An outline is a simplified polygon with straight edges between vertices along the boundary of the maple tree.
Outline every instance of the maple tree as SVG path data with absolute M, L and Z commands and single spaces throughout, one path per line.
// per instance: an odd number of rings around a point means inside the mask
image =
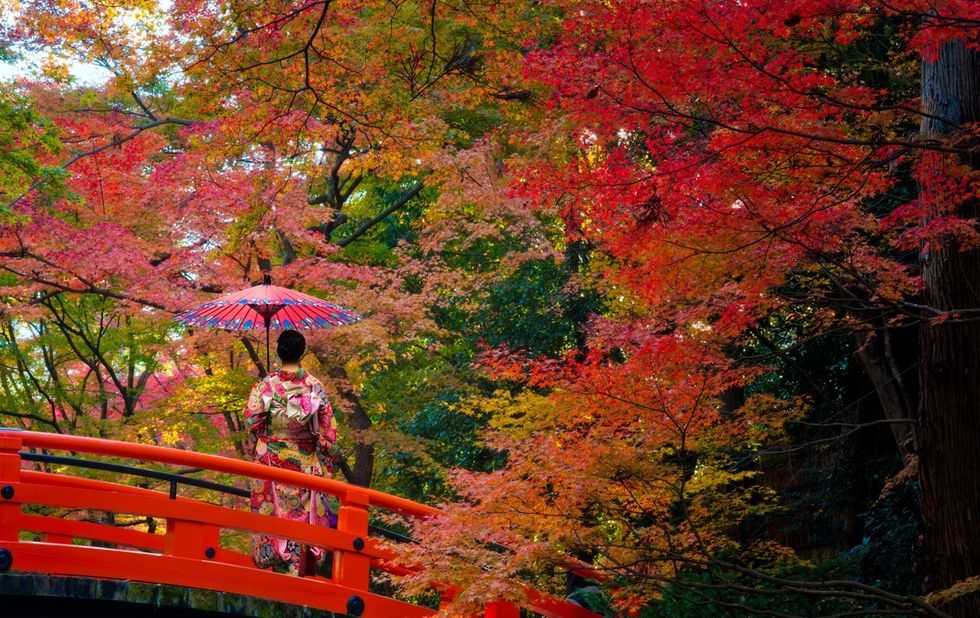
M 490 442 L 508 453 L 508 467 L 489 476 L 461 474 L 458 483 L 465 504 L 423 534 L 428 550 L 408 550 L 419 562 L 434 564 L 431 573 L 410 583 L 430 584 L 429 576 L 469 581 L 468 593 L 491 588 L 481 563 L 511 574 L 562 561 L 559 552 L 577 548 L 622 579 L 621 604 L 651 598 L 689 562 L 742 575 L 743 560 L 787 564 L 780 549 L 734 543 L 738 523 L 774 505 L 748 481 L 755 472 L 738 465 L 767 442 L 785 440 L 784 427 L 807 410 L 798 402 L 745 397 L 766 367 L 741 357 L 739 347 L 754 341 L 791 366 L 789 354 L 760 330 L 759 323 L 805 306 L 803 339 L 840 331 L 852 332 L 898 449 L 921 475 L 928 586 L 971 596 L 977 557 L 963 545 L 977 530 L 961 518 L 975 509 L 976 489 L 946 457 L 973 458 L 975 416 L 959 397 L 975 398 L 969 371 L 958 371 L 955 386 L 942 374 L 974 364 L 973 300 L 955 290 L 967 284 L 976 249 L 976 8 L 960 2 L 932 12 L 914 3 L 811 3 L 805 7 L 774 2 L 740 4 L 690 3 L 556 3 L 565 19 L 528 44 L 525 72 L 549 89 L 543 95 L 559 117 L 528 143 L 551 143 L 549 154 L 515 166 L 515 191 L 565 220 L 567 240 L 589 247 L 597 287 L 617 302 L 590 324 L 586 345 L 561 365 L 515 362 L 513 350 L 492 356 L 491 373 L 553 394 L 516 405 L 510 393 L 488 405 L 502 417 Z M 961 615 L 974 614 L 976 600 L 943 598 L 945 609 Z M 490 556 L 470 538 L 517 548 L 512 556 Z M 904 598 L 876 600 L 912 613 L 932 611 Z M 720 578 L 688 583 L 697 593 L 734 584 Z M 820 593 L 840 601 L 856 593 L 826 585 Z M 815 587 L 773 580 L 778 594 Z M 746 604 L 711 597 L 709 602 L 748 611 Z M 919 94 L 915 72 L 921 62 L 926 67 Z M 917 367 L 918 385 L 907 377 Z
M 422 524 L 406 554 L 426 569 L 401 583 L 419 593 L 438 581 L 454 582 L 461 611 L 493 596 L 522 594 L 512 581 L 529 576 L 558 591 L 569 554 L 604 574 L 609 612 L 635 613 L 687 600 L 733 611 L 765 611 L 776 597 L 822 598 L 786 612 L 847 613 L 867 608 L 924 615 L 939 612 L 915 590 L 897 591 L 818 573 L 769 527 L 791 507 L 773 474 L 780 452 L 807 451 L 882 429 L 890 439 L 882 503 L 920 482 L 928 598 L 944 611 L 965 616 L 976 610 L 976 511 L 980 505 L 968 467 L 948 463 L 976 457 L 976 380 L 960 368 L 976 366 L 977 141 L 978 8 L 970 2 L 812 0 L 808 2 L 444 1 L 176 2 L 60 0 L 13 7 L 3 47 L 42 49 L 47 55 L 38 74 L 0 92 L 1 268 L 4 274 L 3 409 L 23 424 L 247 454 L 239 413 L 251 374 L 266 372 L 253 337 L 182 331 L 170 322 L 173 312 L 260 278 L 262 273 L 370 315 L 363 323 L 311 336 L 312 369 L 324 377 L 344 424 L 342 474 L 351 482 L 452 501 L 445 517 Z M 94 87 L 74 83 L 69 70 L 77 62 L 98 64 L 110 77 Z M 872 419 L 841 416 L 869 392 L 878 396 Z
M 112 7 L 69 2 L 19 11 L 15 35 L 75 61 L 93 61 L 106 68 L 113 78 L 97 89 L 67 86 L 65 70 L 56 63 L 44 69 L 49 85 L 65 84 L 56 97 L 42 94 L 43 85 L 22 84 L 23 91 L 38 90 L 39 103 L 72 149 L 67 158 L 51 155 L 47 163 L 71 173 L 69 198 L 49 209 L 38 191 L 51 183 L 35 174 L 34 190 L 9 202 L 23 217 L 9 226 L 6 269 L 26 285 L 16 295 L 31 304 L 35 289 L 103 295 L 117 301 L 116 312 L 127 313 L 149 307 L 165 312 L 192 304 L 196 288 L 212 292 L 237 286 L 274 266 L 277 281 L 328 291 L 354 307 L 373 304 L 365 287 L 396 286 L 399 278 L 359 264 L 356 250 L 349 261 L 337 253 L 420 195 L 433 166 L 428 160 L 433 144 L 455 137 L 428 102 L 447 95 L 455 106 L 467 92 L 452 82 L 472 78 L 478 63 L 464 25 L 400 8 L 378 5 L 390 21 L 362 19 L 354 30 L 347 7 L 315 2 L 294 11 L 289 3 L 242 10 L 238 23 L 225 23 L 223 10 L 192 3 L 177 4 L 165 17 L 152 3 L 128 3 Z M 386 327 L 401 328 L 413 308 L 425 306 L 423 300 L 400 301 L 385 299 L 389 312 L 346 342 L 384 356 Z M 359 443 L 351 480 L 367 484 L 372 472 L 370 439 Z M 395 21 L 419 40 L 402 48 L 382 45 Z M 366 430 L 371 424 L 349 388 L 340 388 L 355 424 Z M 316 38 L 296 49 L 291 33 L 303 31 Z M 347 371 L 342 363 L 330 371 L 344 385 Z M 348 66 L 341 81 L 329 67 Z M 258 364 L 251 341 L 244 341 L 247 354 Z M 309 71 L 308 54 L 317 55 L 316 72 Z M 183 37 L 168 37 L 167 28 L 180 29 Z M 168 317 L 157 312 L 157 328 Z M 247 38 L 244 23 L 255 23 Z

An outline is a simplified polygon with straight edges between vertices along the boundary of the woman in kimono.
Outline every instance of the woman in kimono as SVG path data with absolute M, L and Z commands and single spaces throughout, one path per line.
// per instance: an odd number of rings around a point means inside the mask
M 295 330 L 285 330 L 277 339 L 277 354 L 281 361 L 281 370 L 270 374 L 254 386 L 244 413 L 247 428 L 255 441 L 255 460 L 260 463 L 317 476 L 332 476 L 337 434 L 334 416 L 320 381 L 302 368 L 300 364 L 306 345 L 304 336 Z M 264 481 L 251 492 L 251 509 L 255 512 L 323 526 L 336 526 L 336 519 L 327 502 L 327 495 L 270 481 Z M 325 558 L 322 548 L 305 546 L 291 540 L 256 535 L 253 539 L 253 557 L 258 567 L 300 575 L 312 574 Z

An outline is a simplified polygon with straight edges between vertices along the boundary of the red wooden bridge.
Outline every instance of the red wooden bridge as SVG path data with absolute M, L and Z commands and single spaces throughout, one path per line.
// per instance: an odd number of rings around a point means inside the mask
M 58 434 L 0 429 L 0 571 L 34 572 L 60 576 L 74 576 L 155 583 L 250 596 L 347 615 L 383 618 L 431 616 L 436 610 L 369 591 L 372 569 L 398 574 L 407 572 L 377 538 L 370 537 L 369 510 L 382 509 L 413 518 L 424 518 L 439 512 L 434 508 L 405 499 L 337 481 L 223 457 L 161 447 Z M 95 467 L 126 472 L 134 468 L 76 459 L 78 453 L 109 456 L 146 464 L 165 464 L 208 470 L 247 479 L 264 479 L 334 495 L 340 502 L 337 529 L 284 520 L 177 495 L 177 476 L 141 468 L 144 476 L 171 479 L 169 493 L 76 476 L 26 469 L 25 460 Z M 249 555 L 221 545 L 221 531 L 234 530 L 286 538 L 333 552 L 331 576 L 296 577 L 257 568 Z M 24 504 L 150 517 L 167 522 L 163 534 L 24 512 Z M 528 589 L 524 609 L 538 615 L 557 618 L 596 618 L 597 614 L 559 598 Z M 515 603 L 499 601 L 485 607 L 484 617 L 518 618 L 522 609 Z M 214 489 L 222 486 L 197 479 L 180 478 L 180 483 Z M 25 531 L 40 541 L 22 541 Z M 53 455 L 52 451 L 69 452 L 72 457 Z

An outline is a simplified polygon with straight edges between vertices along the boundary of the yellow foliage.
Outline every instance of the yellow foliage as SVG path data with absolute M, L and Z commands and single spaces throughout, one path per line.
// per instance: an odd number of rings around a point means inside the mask
M 704 491 L 723 488 L 728 485 L 737 483 L 754 478 L 760 473 L 752 470 L 734 471 L 709 465 L 699 465 L 685 487 L 692 494 Z
M 554 399 L 546 395 L 542 395 L 529 391 L 523 391 L 515 394 L 503 389 L 498 389 L 488 396 L 476 396 L 463 400 L 455 406 L 455 411 L 467 415 L 488 417 L 490 429 L 503 432 L 517 438 L 524 438 L 538 431 L 553 427 L 557 419 L 557 412 Z

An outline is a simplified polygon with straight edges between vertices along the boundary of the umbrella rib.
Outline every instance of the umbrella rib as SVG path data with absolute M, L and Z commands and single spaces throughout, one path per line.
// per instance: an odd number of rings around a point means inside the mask
M 240 313 L 241 314 L 244 310 L 246 316 L 250 308 L 245 304 L 238 304 L 238 310 L 230 316 L 229 320 L 229 324 L 233 324 L 233 320 L 238 319 Z M 233 327 L 233 330 L 244 330 L 242 327 L 245 321 L 243 316 L 242 320 L 242 324 Z
M 229 305 L 224 305 L 219 307 L 214 317 L 220 321 L 224 321 L 224 325 L 216 325 L 216 327 L 227 330 L 227 325 L 231 317 L 234 313 L 234 308 Z
M 290 328 L 296 329 L 295 313 L 292 305 L 284 305 L 283 309 L 279 313 L 284 317 L 290 321 Z M 282 318 L 280 318 L 280 325 L 281 329 L 285 330 L 285 326 L 283 322 Z
M 316 311 L 316 307 L 306 306 L 308 307 L 303 307 L 304 311 L 300 316 L 300 320 L 303 324 L 303 328 L 309 330 L 313 330 L 317 320 L 313 316 Z
M 308 307 L 298 306 L 294 311 L 299 328 L 306 330 L 310 329 L 309 325 L 307 322 L 307 318 L 310 308 Z
M 297 328 L 308 330 L 308 326 L 305 319 L 304 314 L 302 311 L 303 307 L 298 305 L 293 311 L 295 318 L 294 322 L 295 322 Z
M 288 311 L 291 307 L 288 305 L 283 305 L 283 307 L 276 313 L 276 317 L 279 321 L 279 330 L 287 330 L 283 322 L 288 319 L 288 320 L 292 321 L 289 317 Z M 292 325 L 289 326 L 292 328 Z
M 297 317 L 297 321 L 303 329 L 308 330 L 310 329 L 309 325 L 307 322 L 308 315 L 311 309 L 308 307 L 305 308 L 301 306 L 296 309 L 295 313 Z
M 311 330 L 311 327 L 307 320 L 312 318 L 313 307 L 304 307 L 302 306 L 297 308 L 295 312 L 298 322 L 304 330 Z

